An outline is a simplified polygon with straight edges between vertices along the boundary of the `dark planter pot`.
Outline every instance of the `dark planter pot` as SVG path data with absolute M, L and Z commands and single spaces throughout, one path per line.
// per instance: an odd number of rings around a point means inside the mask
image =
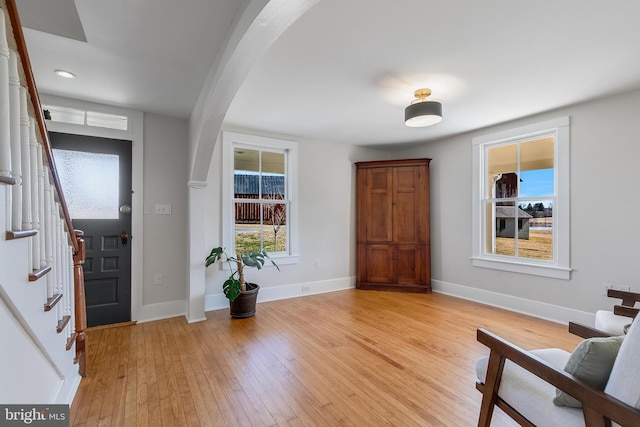
M 258 296 L 259 286 L 253 283 L 246 283 L 247 290 L 241 293 L 234 301 L 230 301 L 230 314 L 232 318 L 247 318 L 255 315 L 257 296 Z

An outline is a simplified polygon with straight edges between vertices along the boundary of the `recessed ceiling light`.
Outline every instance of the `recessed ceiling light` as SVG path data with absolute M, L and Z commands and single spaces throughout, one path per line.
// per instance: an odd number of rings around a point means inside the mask
M 75 74 L 65 70 L 55 70 L 55 73 L 58 75 L 62 77 L 71 79 L 76 77 Z

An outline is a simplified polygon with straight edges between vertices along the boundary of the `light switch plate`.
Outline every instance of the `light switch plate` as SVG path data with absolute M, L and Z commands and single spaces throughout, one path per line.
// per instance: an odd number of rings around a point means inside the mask
M 156 204 L 155 207 L 155 211 L 156 215 L 170 215 L 172 214 L 171 209 L 172 208 L 171 204 Z

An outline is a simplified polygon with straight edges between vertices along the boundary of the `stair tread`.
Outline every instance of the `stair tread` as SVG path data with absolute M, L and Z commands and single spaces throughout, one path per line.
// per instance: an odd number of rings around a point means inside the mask
M 70 350 L 75 342 L 77 335 L 78 334 L 74 332 L 67 340 L 66 349 L 67 351 Z
M 61 300 L 63 295 L 61 294 L 54 294 L 52 297 L 47 299 L 47 301 L 44 306 L 44 311 L 49 311 Z
M 71 318 L 71 316 L 69 315 L 67 315 L 58 321 L 57 327 L 56 329 L 57 333 L 61 333 L 69 322 L 70 322 Z
M 23 238 L 31 237 L 37 234 L 37 230 L 17 230 L 15 231 L 7 231 L 6 234 L 6 240 L 13 240 Z
M 29 281 L 32 282 L 36 281 L 41 278 L 52 270 L 52 266 L 47 266 L 36 270 L 35 268 L 33 271 L 29 276 Z
M 16 184 L 16 180 L 15 179 L 10 177 L 0 176 L 0 183 L 10 185 L 14 185 Z

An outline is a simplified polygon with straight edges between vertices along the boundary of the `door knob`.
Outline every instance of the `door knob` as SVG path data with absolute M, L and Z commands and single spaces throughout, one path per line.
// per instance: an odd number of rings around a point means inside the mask
M 131 206 L 129 205 L 121 205 L 119 209 L 120 213 L 125 214 L 130 214 L 132 210 Z

